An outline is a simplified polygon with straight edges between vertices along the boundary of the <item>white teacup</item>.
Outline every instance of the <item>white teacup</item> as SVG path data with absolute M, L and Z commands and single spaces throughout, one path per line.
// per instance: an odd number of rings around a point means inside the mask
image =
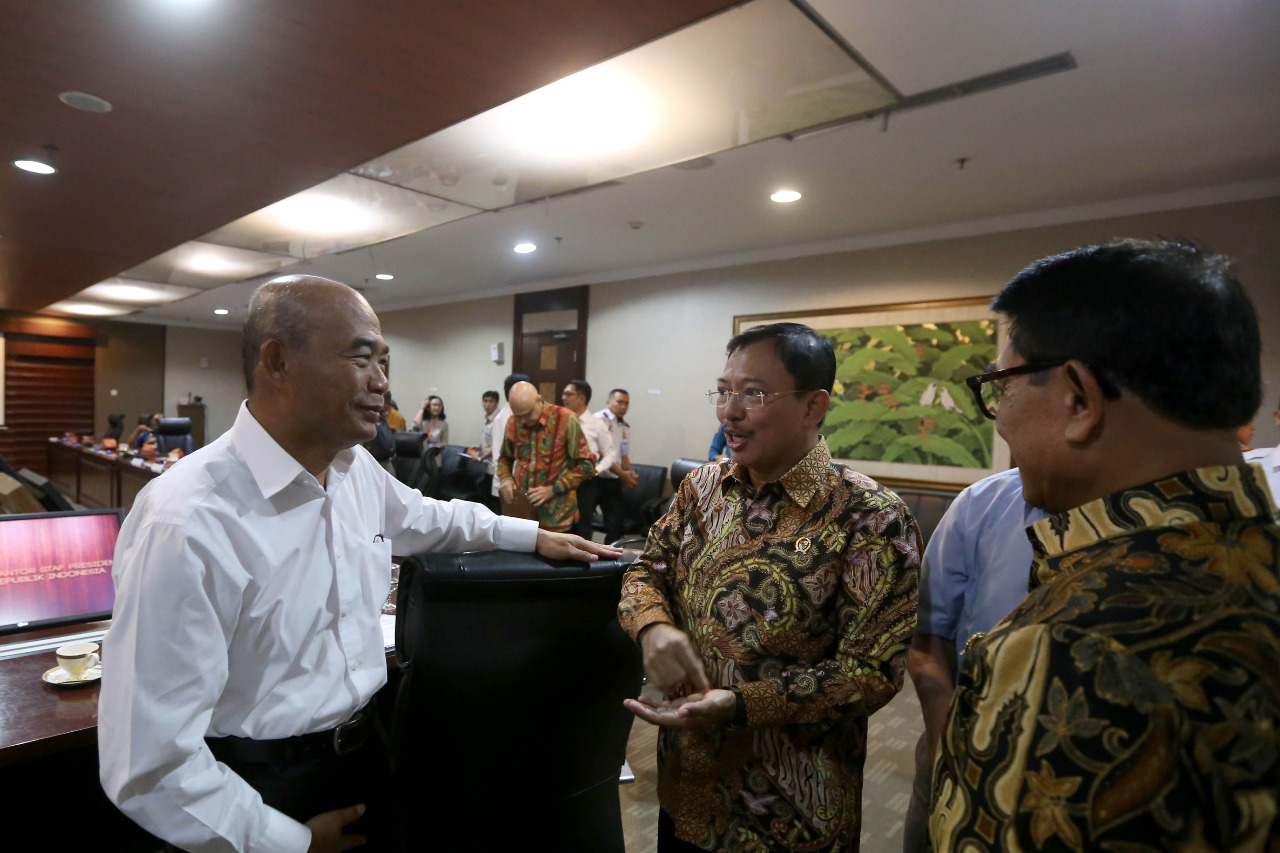
M 80 676 L 99 663 L 98 644 L 90 642 L 68 644 L 57 648 L 55 652 L 59 666 L 65 671 L 76 676 Z

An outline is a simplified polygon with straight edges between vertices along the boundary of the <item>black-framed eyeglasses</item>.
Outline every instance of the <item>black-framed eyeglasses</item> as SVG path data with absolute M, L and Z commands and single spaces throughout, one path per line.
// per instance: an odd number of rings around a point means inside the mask
M 997 382 L 1014 376 L 1035 373 L 1065 364 L 1069 358 L 1035 360 L 1015 367 L 991 371 L 967 378 L 965 382 L 972 392 L 979 409 L 986 418 L 994 420 L 1004 388 Z
M 991 371 L 967 378 L 965 382 L 972 392 L 982 414 L 989 419 L 995 419 L 1004 388 L 998 382 L 1014 376 L 1039 372 L 1063 365 L 1072 359 L 1066 357 L 1061 358 L 1039 359 L 1014 367 Z M 1119 396 L 1119 390 L 1096 366 L 1086 365 L 1092 371 L 1100 389 L 1106 397 L 1114 399 Z

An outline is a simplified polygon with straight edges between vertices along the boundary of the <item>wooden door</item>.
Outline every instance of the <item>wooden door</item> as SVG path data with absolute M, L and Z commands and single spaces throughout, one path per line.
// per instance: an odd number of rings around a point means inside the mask
M 516 295 L 513 372 L 529 374 L 545 402 L 560 404 L 560 391 L 573 379 L 586 379 L 586 325 L 588 288 L 583 287 Z

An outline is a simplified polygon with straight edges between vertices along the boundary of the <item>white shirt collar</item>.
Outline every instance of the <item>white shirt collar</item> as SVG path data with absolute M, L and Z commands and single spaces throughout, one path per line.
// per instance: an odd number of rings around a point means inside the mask
M 1274 470 L 1280 470 L 1280 446 L 1273 448 L 1262 448 L 1249 451 L 1244 456 L 1245 462 L 1262 464 Z
M 265 498 L 271 498 L 295 481 L 312 488 L 320 488 L 319 481 L 275 441 L 248 409 L 247 400 L 242 403 L 235 422 L 230 431 L 232 442 L 250 470 L 256 484 Z M 344 480 L 354 459 L 354 450 L 350 448 L 340 451 L 328 468 L 327 487 L 330 492 Z

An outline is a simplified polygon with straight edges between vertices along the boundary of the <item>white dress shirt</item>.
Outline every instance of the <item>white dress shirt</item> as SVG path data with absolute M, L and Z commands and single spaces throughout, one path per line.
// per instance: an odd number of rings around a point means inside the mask
M 391 554 L 499 548 L 532 552 L 538 539 L 536 523 L 499 517 L 475 503 L 431 501 L 395 480 L 360 446 L 345 450 L 332 461 L 324 486 L 276 443 L 243 404 L 232 430 L 144 487 L 123 526 L 115 551 L 114 578 L 117 594 L 113 623 L 105 641 L 98 730 L 102 784 L 109 798 L 143 828 L 185 850 L 306 851 L 311 834 L 304 825 L 263 804 L 256 791 L 212 756 L 205 735 L 275 739 L 328 729 L 345 721 L 387 681 L 380 611 L 389 590 Z
M 500 493 L 500 483 L 496 473 L 497 462 L 504 442 L 507 424 L 512 414 L 509 404 L 504 403 L 503 407 L 498 411 L 493 420 L 492 445 L 490 468 L 493 472 L 491 494 L 497 497 Z
M 602 420 L 588 411 L 577 416 L 583 433 L 596 460 L 595 468 L 597 475 L 601 475 L 620 462 L 620 458 L 608 427 Z
M 596 416 L 608 427 L 617 457 L 614 461 L 620 465 L 622 456 L 629 456 L 629 425 L 623 420 L 618 417 L 607 407 L 597 412 Z M 600 472 L 599 476 L 608 479 L 618 479 L 617 475 L 607 469 Z
M 1262 448 L 1253 450 L 1244 454 L 1244 460 L 1249 463 L 1257 464 L 1263 467 L 1272 494 L 1273 506 L 1280 505 L 1280 446 L 1273 448 Z

